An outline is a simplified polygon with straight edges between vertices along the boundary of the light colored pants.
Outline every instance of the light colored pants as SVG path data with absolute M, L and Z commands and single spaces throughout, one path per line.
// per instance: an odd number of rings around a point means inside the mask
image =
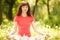
M 16 40 L 45 40 L 45 36 L 36 36 L 30 37 L 24 36 L 22 37 L 18 35 L 11 35 L 10 38 L 12 38 Z

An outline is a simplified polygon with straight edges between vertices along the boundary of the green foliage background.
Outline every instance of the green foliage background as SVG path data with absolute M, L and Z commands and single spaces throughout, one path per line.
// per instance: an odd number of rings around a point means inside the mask
M 37 7 L 35 8 L 35 12 L 34 17 L 36 21 L 36 23 L 37 29 L 38 29 L 42 32 L 46 34 L 48 34 L 48 33 L 52 35 L 52 37 L 45 40 L 60 40 L 60 0 L 50 0 L 49 3 L 49 9 L 50 15 L 49 15 L 48 16 L 47 5 L 47 0 L 38 0 Z M 7 0 L 2 0 L 2 9 L 3 21 L 0 27 L 0 40 L 8 40 L 6 37 L 7 34 L 9 34 L 13 25 L 13 21 L 8 20 L 7 15 L 6 17 L 9 7 L 5 1 Z M 21 0 L 16 0 L 14 5 L 13 6 L 12 10 L 13 20 L 15 16 L 16 15 L 17 9 L 21 1 L 22 3 L 22 0 Z M 29 2 L 29 3 L 31 7 L 31 11 L 33 12 L 33 9 L 35 4 L 35 0 L 23 0 L 28 2 Z M 33 33 L 33 29 L 31 29 L 32 36 L 37 36 L 38 34 L 34 32 Z M 48 17 L 50 16 L 50 18 Z

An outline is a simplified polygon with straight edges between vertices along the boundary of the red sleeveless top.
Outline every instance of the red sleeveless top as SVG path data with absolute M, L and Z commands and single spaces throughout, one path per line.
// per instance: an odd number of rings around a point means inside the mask
M 25 35 L 29 37 L 31 36 L 30 29 L 30 23 L 31 25 L 32 21 L 34 21 L 34 20 L 33 16 L 25 16 L 27 17 L 20 16 L 16 16 L 14 19 L 14 21 L 16 21 L 18 25 L 18 35 L 22 36 Z

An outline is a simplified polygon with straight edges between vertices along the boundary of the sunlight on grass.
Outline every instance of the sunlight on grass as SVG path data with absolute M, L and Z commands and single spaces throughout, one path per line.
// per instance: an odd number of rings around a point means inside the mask
M 60 40 L 60 29 L 57 28 L 53 28 L 47 27 L 48 25 L 46 27 L 43 25 L 40 24 L 42 23 L 36 22 L 36 26 L 38 26 L 36 28 L 41 32 L 45 34 L 49 34 L 51 37 L 47 39 L 50 40 Z M 13 22 L 11 22 L 7 24 L 2 24 L 3 26 L 1 27 L 7 26 L 5 28 L 1 29 L 0 30 L 0 39 L 5 38 L 2 40 L 7 40 L 5 36 L 10 33 L 11 29 L 13 25 Z M 34 36 L 38 36 L 41 35 L 35 32 L 34 31 L 32 27 L 32 25 L 30 31 L 31 29 L 31 35 Z M 40 25 L 41 25 L 41 26 L 40 27 Z

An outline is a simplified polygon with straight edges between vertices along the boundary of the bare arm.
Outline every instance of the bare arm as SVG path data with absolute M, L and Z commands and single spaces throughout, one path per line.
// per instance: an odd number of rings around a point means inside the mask
M 34 31 L 46 37 L 46 38 L 51 37 L 49 34 L 46 34 L 46 35 L 40 32 L 36 29 L 36 25 L 34 21 L 32 22 L 32 26 L 34 30 Z
M 10 35 L 14 34 L 17 30 L 17 22 L 14 22 L 13 28 L 11 30 L 10 34 L 8 35 Z
M 36 25 L 34 20 L 32 23 L 32 28 L 33 26 L 34 31 L 42 35 L 44 35 L 44 34 L 40 32 L 36 29 Z

